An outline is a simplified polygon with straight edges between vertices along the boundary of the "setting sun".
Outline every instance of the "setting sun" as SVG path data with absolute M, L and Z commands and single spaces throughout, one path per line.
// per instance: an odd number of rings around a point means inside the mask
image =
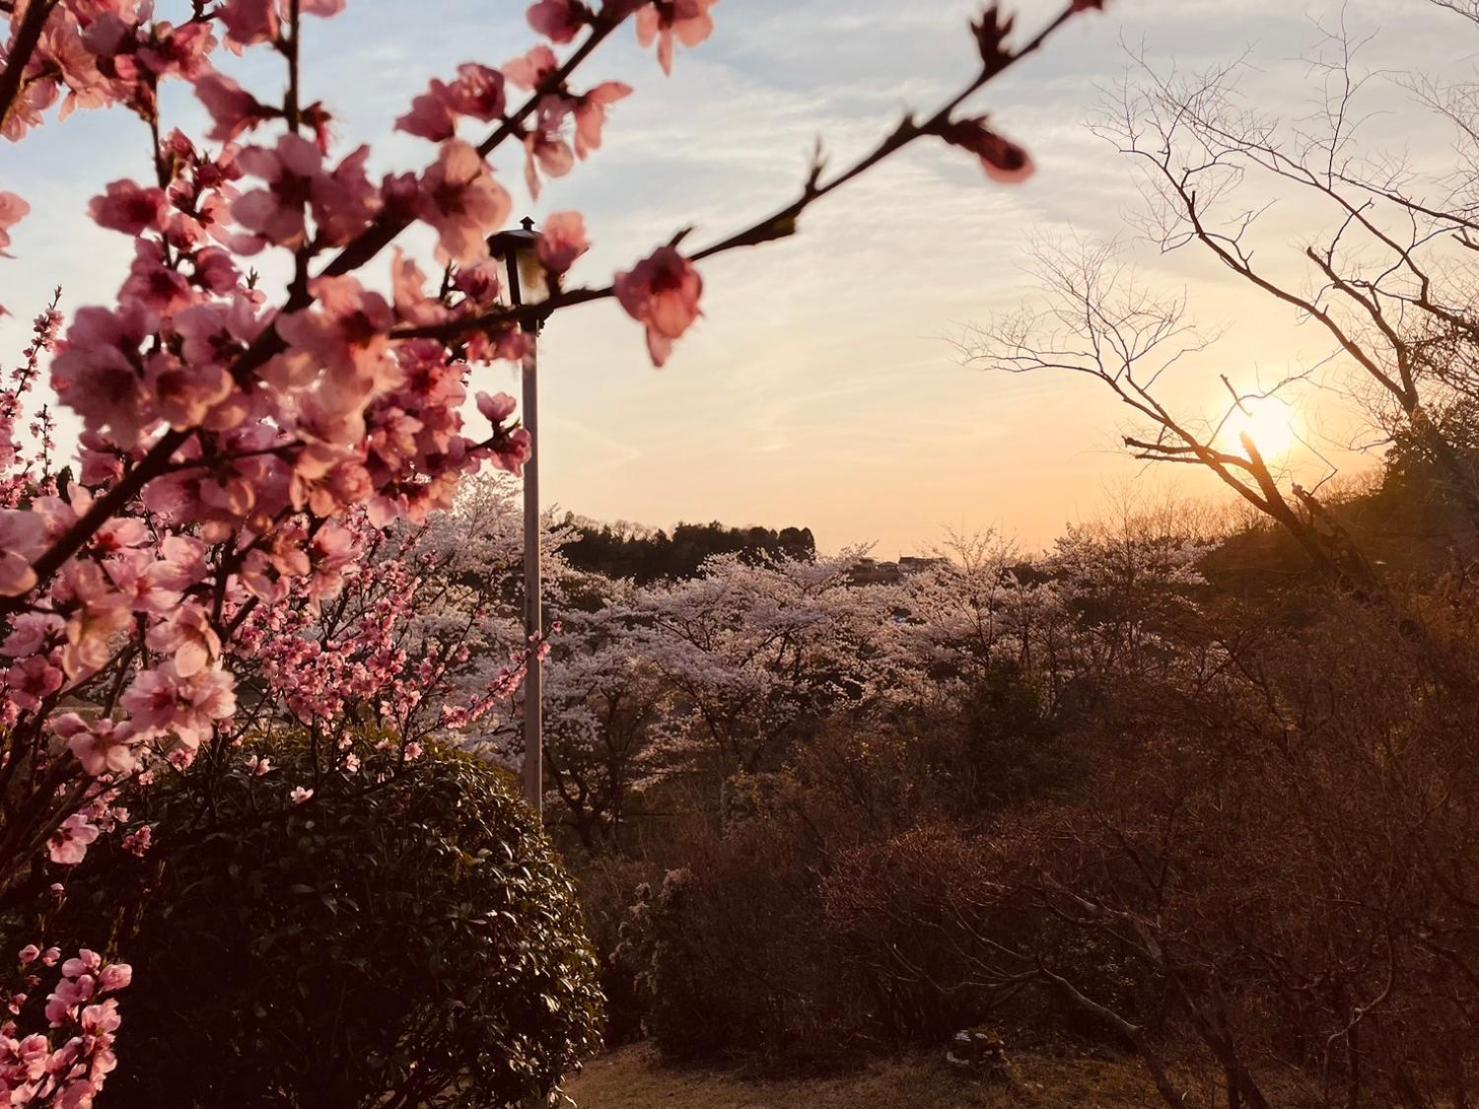
M 1280 458 L 1288 453 L 1297 440 L 1297 415 L 1289 405 L 1276 397 L 1244 399 L 1224 423 L 1222 436 L 1230 448 L 1239 449 L 1243 434 L 1247 435 L 1266 459 Z

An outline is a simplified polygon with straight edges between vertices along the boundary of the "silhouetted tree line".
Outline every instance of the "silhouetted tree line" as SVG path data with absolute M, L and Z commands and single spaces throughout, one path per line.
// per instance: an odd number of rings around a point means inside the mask
M 679 523 L 670 534 L 662 529 L 649 531 L 627 524 L 597 524 L 569 515 L 565 521 L 576 537 L 562 547 L 562 553 L 573 568 L 646 584 L 660 580 L 681 580 L 696 577 L 703 562 L 713 556 L 733 554 L 748 562 L 761 562 L 780 558 L 812 562 L 816 553 L 814 536 L 810 528 L 727 527 L 716 521 L 705 524 Z

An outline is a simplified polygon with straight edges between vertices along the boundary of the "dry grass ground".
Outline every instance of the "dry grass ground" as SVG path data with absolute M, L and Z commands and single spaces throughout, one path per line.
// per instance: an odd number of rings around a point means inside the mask
M 1134 1061 L 1111 1062 L 1089 1059 L 1067 1059 L 1029 1054 L 1014 1057 L 1019 1079 L 1014 1087 L 963 1080 L 940 1062 L 929 1060 L 881 1064 L 855 1074 L 815 1079 L 758 1080 L 723 1071 L 664 1068 L 658 1065 L 649 1049 L 639 1047 L 620 1050 L 591 1062 L 568 1089 L 581 1109 L 921 1109 L 1159 1109 L 1164 1106 Z

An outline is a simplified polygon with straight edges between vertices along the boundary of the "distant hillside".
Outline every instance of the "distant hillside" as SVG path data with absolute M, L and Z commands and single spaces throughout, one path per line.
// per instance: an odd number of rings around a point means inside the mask
M 627 524 L 600 524 L 569 515 L 565 522 L 579 537 L 562 547 L 562 554 L 574 568 L 615 578 L 631 578 L 644 585 L 658 580 L 675 580 L 695 577 L 702 562 L 714 555 L 737 554 L 744 558 L 787 558 L 810 561 L 816 557 L 815 541 L 810 528 L 787 527 L 777 530 L 761 527 L 727 527 L 716 521 L 705 524 L 679 523 L 672 531 L 650 530 Z

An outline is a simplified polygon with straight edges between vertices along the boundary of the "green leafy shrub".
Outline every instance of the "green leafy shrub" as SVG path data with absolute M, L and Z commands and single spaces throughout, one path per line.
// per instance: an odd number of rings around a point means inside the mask
M 506 1106 L 557 1089 L 562 1074 L 599 1046 L 601 995 L 573 889 L 550 845 L 492 766 L 456 753 L 434 749 L 391 774 L 395 751 L 364 750 L 357 774 L 314 775 L 305 745 L 266 749 L 274 770 L 255 776 L 238 750 L 154 785 L 144 801 L 158 847 L 140 860 L 116 851 L 94 851 L 69 886 L 67 913 L 80 926 L 105 910 L 117 918 L 118 941 L 136 970 L 119 1070 L 107 1088 L 111 1107 L 299 1106 L 312 1107 Z M 312 801 L 293 805 L 288 792 L 297 784 L 316 786 Z

